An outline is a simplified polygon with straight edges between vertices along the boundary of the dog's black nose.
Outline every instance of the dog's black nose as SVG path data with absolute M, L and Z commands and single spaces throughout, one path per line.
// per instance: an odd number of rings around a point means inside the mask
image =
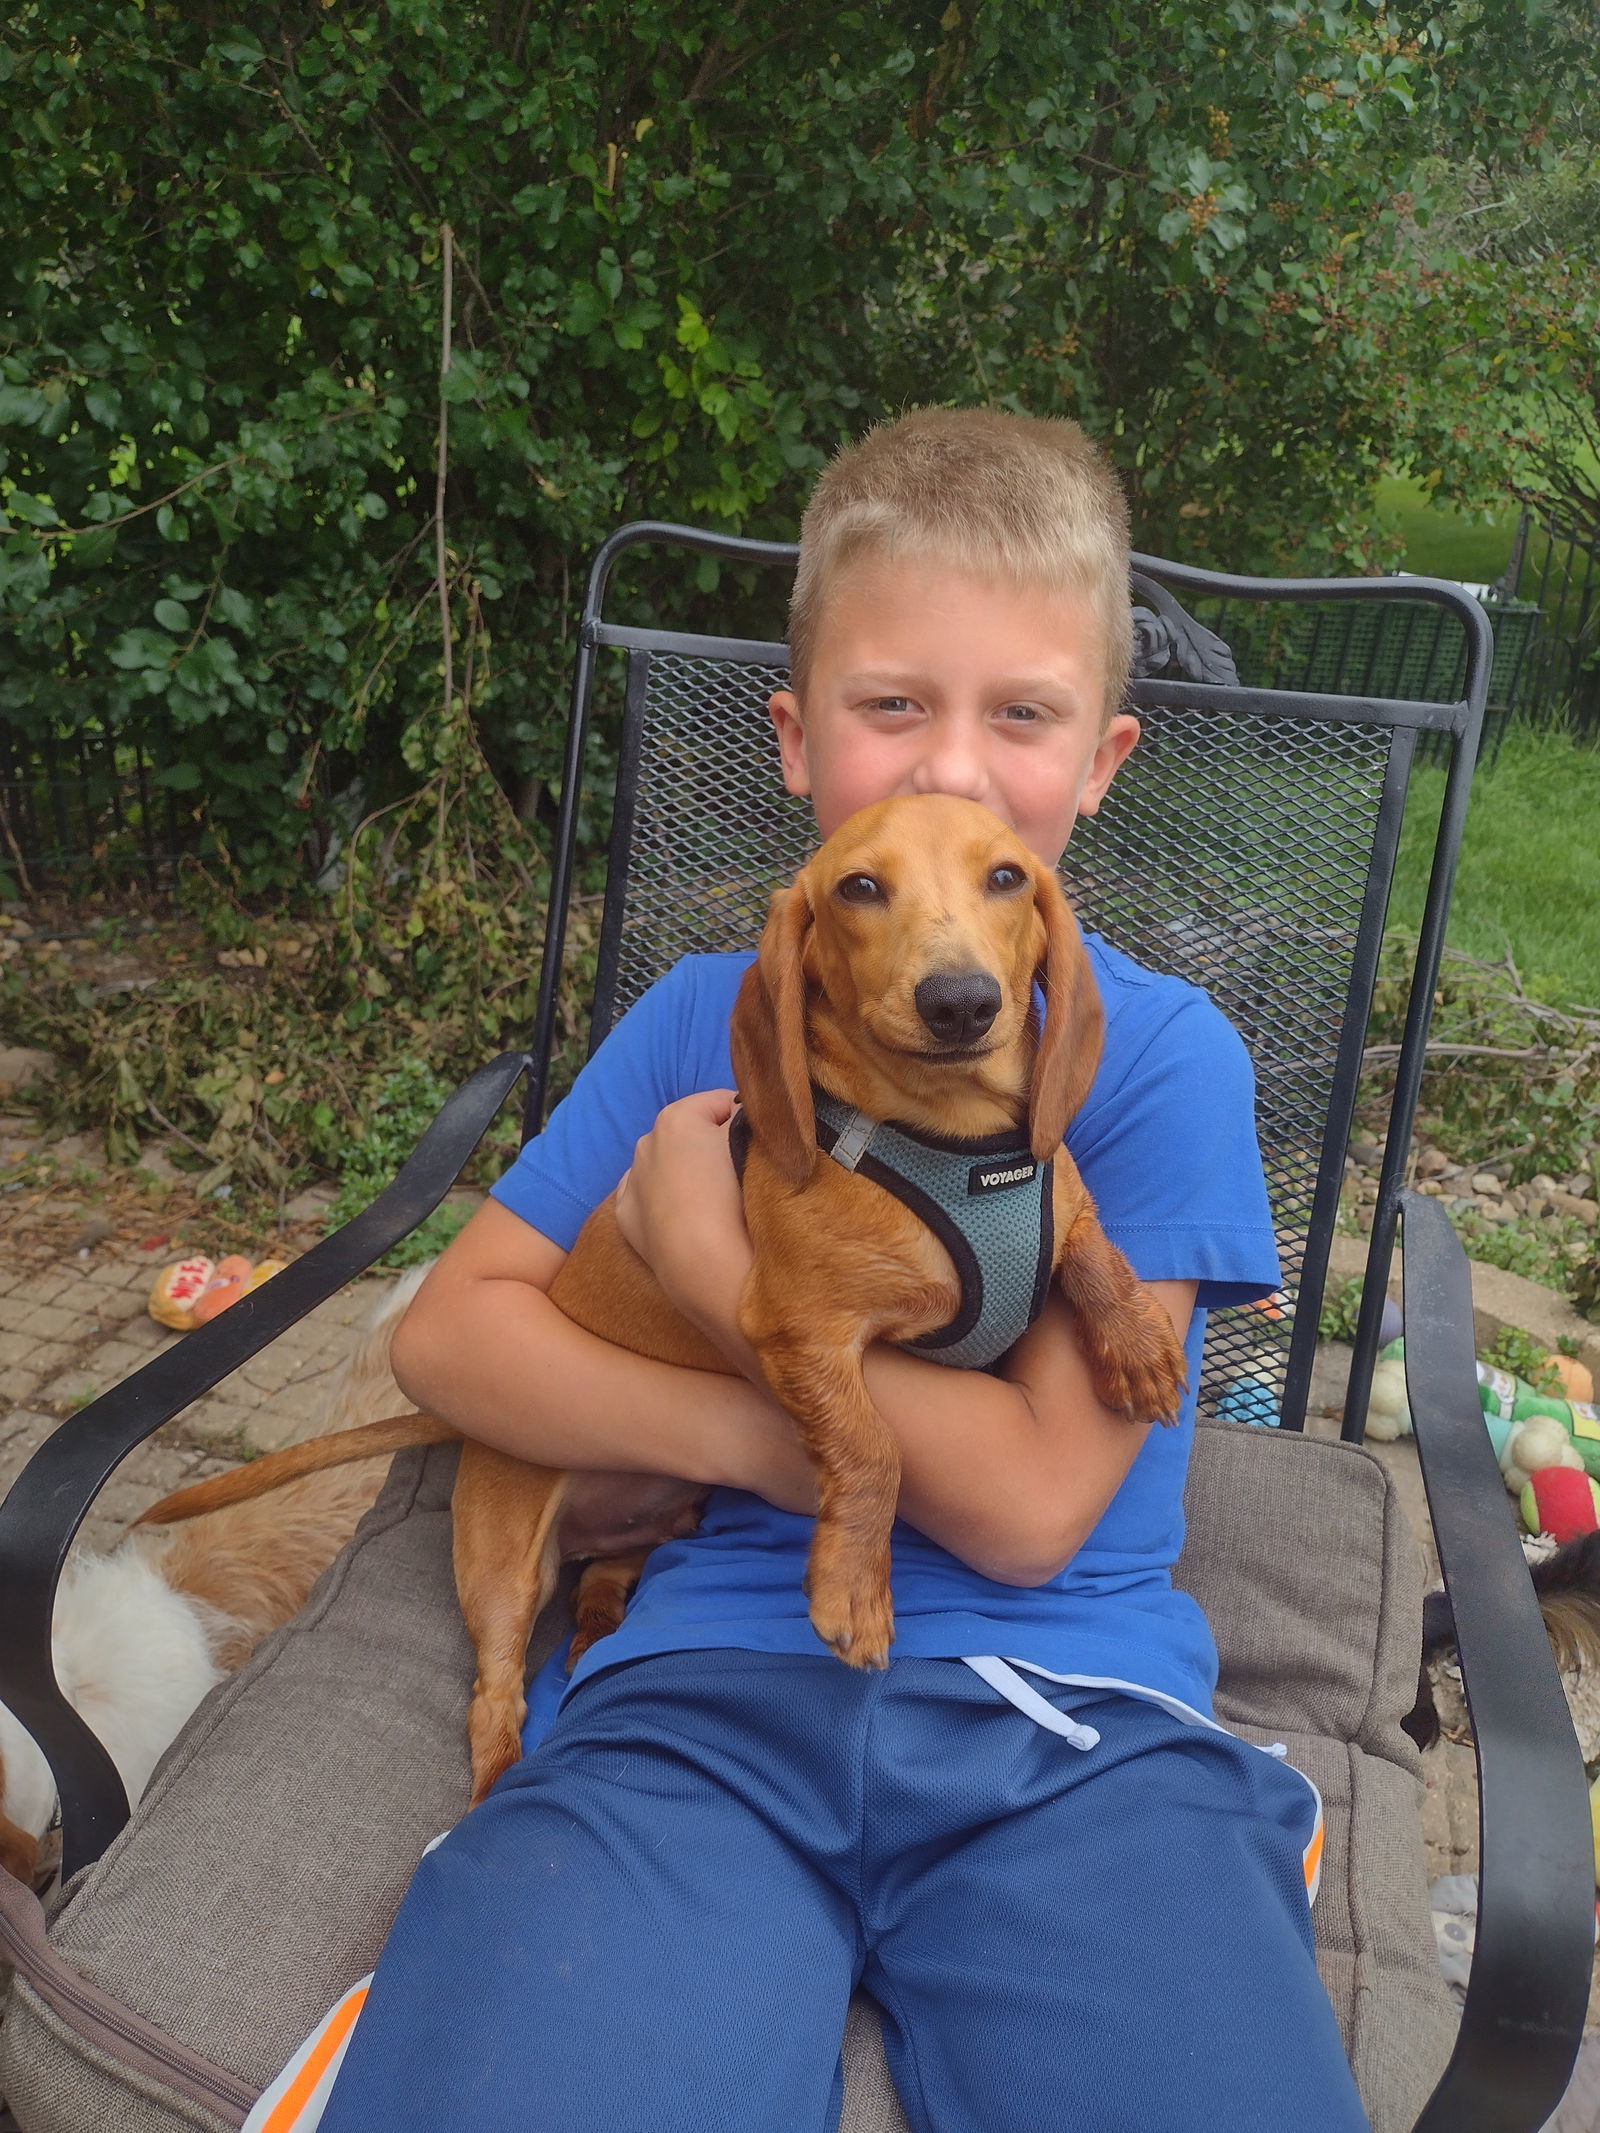
M 918 983 L 914 995 L 916 1010 L 931 1034 L 943 1044 L 970 1045 L 987 1034 L 999 1011 L 1002 997 L 999 983 L 987 973 L 933 975 Z

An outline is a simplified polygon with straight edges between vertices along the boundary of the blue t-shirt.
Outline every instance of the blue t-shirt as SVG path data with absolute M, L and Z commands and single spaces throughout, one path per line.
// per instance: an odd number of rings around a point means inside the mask
M 1104 1054 L 1089 1096 L 1067 1131 L 1067 1145 L 1108 1233 L 1143 1280 L 1196 1280 L 1196 1308 L 1186 1343 L 1190 1385 L 1177 1425 L 1153 1427 L 1122 1485 L 1070 1565 L 1043 1587 L 1016 1589 L 988 1580 L 901 1520 L 893 1528 L 894 1657 L 999 1656 L 1068 1680 L 1123 1687 L 1209 1717 L 1216 1652 L 1200 1607 L 1170 1581 L 1184 1536 L 1182 1496 L 1192 1437 L 1206 1310 L 1271 1294 L 1281 1278 L 1255 1131 L 1253 1066 L 1238 1035 L 1201 989 L 1147 971 L 1092 934 L 1084 936 L 1105 1011 Z M 686 957 L 617 1023 L 549 1122 L 493 1188 L 493 1196 L 564 1250 L 629 1166 L 635 1145 L 665 1105 L 693 1092 L 733 1086 L 728 1024 L 739 984 L 752 955 Z M 659 1652 L 722 1647 L 816 1656 L 826 1651 L 810 1626 L 802 1583 L 813 1522 L 737 1490 L 712 1491 L 696 1535 L 653 1550 L 623 1625 L 583 1657 L 572 1685 L 599 1670 Z M 547 1723 L 566 1679 L 551 1668 L 530 1701 L 530 1738 Z

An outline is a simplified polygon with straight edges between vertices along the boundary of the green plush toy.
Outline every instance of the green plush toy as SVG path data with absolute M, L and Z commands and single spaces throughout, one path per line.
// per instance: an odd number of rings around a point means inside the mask
M 1540 1393 L 1519 1376 L 1478 1364 L 1480 1401 L 1507 1487 L 1519 1494 L 1532 1474 L 1553 1466 L 1581 1467 L 1592 1480 L 1600 1479 L 1600 1413 L 1593 1404 Z
M 1480 1404 L 1507 1487 L 1519 1495 L 1533 1473 L 1552 1466 L 1581 1467 L 1592 1479 L 1600 1480 L 1600 1412 L 1593 1403 L 1569 1400 L 1539 1392 L 1525 1380 L 1478 1360 L 1476 1366 Z M 1404 1375 L 1405 1342 L 1402 1336 L 1381 1349 L 1374 1371 L 1366 1434 L 1379 1442 L 1413 1433 Z

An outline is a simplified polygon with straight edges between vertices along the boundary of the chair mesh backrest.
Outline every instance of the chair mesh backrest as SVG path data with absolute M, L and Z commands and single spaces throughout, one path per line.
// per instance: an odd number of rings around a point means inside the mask
M 773 690 L 788 687 L 787 669 L 670 654 L 631 654 L 633 661 L 646 661 L 636 792 L 612 1015 L 620 1015 L 681 955 L 753 948 L 765 921 L 770 896 L 817 846 L 815 827 L 807 801 L 789 796 L 783 788 L 776 739 L 765 705 Z
M 1202 984 L 1238 1029 L 1256 1060 L 1259 1131 L 1283 1266 L 1282 1316 L 1235 1309 L 1212 1314 L 1200 1395 L 1206 1408 L 1241 1374 L 1265 1379 L 1280 1394 L 1390 736 L 1387 727 L 1170 707 L 1143 710 L 1144 738 L 1099 813 L 1076 827 L 1064 872 L 1081 920 L 1144 965 Z M 771 895 L 816 846 L 809 805 L 784 793 L 765 700 L 787 677 L 780 667 L 638 651 L 632 687 L 640 712 L 638 775 L 614 981 L 596 1036 L 682 954 L 752 947 Z
M 1258 1131 L 1282 1265 L 1281 1317 L 1238 1308 L 1215 1312 L 1209 1320 L 1201 1391 L 1208 1406 L 1241 1375 L 1263 1378 L 1281 1392 L 1373 842 L 1392 734 L 1386 727 L 1171 707 L 1142 711 L 1143 738 L 1098 813 L 1075 829 L 1066 867 L 1082 921 L 1141 963 L 1203 985 L 1249 1046 L 1256 1067 Z

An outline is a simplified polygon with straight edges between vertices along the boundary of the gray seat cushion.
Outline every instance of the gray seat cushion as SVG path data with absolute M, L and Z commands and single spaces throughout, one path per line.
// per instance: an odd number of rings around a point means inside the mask
M 472 1661 L 452 1591 L 448 1503 L 455 1453 L 442 1448 L 399 1458 L 381 1498 L 302 1614 L 206 1701 L 164 1760 L 137 1815 L 105 1856 L 69 1889 L 51 1924 L 53 1947 L 77 1972 L 252 2089 L 263 2087 L 342 1990 L 371 1967 L 423 1846 L 463 1812 L 468 1784 L 462 1725 Z M 1419 1761 L 1397 1722 L 1414 1697 L 1422 1586 L 1415 1549 L 1382 1465 L 1356 1449 L 1222 1424 L 1200 1427 L 1189 1492 L 1190 1532 L 1180 1579 L 1207 1607 L 1224 1657 L 1218 1715 L 1254 1739 L 1280 1740 L 1323 1792 L 1329 1831 L 1316 1921 L 1323 1972 L 1376 2133 L 1409 2128 L 1450 2052 L 1455 2013 L 1436 1966 L 1421 1865 Z M 22 1979 L 0 2033 L 0 2085 L 25 2133 L 157 2133 L 238 2125 L 238 2110 L 207 2108 L 88 2039 Z M 902 2129 L 869 2005 L 857 2002 L 847 2041 L 846 2133 L 897 2133 Z M 563 1626 L 552 1608 L 538 1630 L 536 1658 L 551 1649 Z

